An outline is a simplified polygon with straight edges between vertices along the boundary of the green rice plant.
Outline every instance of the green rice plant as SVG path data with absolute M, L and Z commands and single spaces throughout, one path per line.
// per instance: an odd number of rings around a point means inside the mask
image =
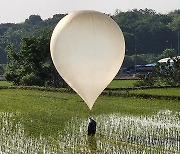
M 168 100 L 164 100 L 128 98 L 123 97 L 100 95 L 92 110 L 92 114 L 98 123 L 96 136 L 90 139 L 87 135 L 87 130 L 89 111 L 87 106 L 77 94 L 64 92 L 57 92 L 38 90 L 6 89 L 0 89 L 0 112 L 2 112 L 0 119 L 1 122 L 0 127 L 0 153 L 82 153 L 139 153 L 174 153 L 178 151 L 179 143 L 179 113 L 180 107 L 178 101 Z
M 72 117 L 76 117 L 84 119 L 89 116 L 89 110 L 87 106 L 83 100 L 76 94 L 63 93 L 46 91 L 32 90 L 9 89 L 0 90 L 0 112 L 19 112 L 15 119 L 20 120 L 24 126 L 26 134 L 38 136 L 40 134 L 45 136 L 50 134 L 56 136 L 57 132 L 63 130 L 67 121 L 71 120 Z M 180 107 L 177 101 L 165 100 L 158 100 L 130 98 L 126 98 L 110 96 L 101 96 L 97 100 L 92 110 L 92 115 L 98 116 L 103 114 L 107 114 L 120 113 L 123 115 L 151 115 L 158 112 L 160 110 L 164 110 L 168 109 L 174 111 L 179 111 Z
M 32 136 L 26 136 L 24 126 L 19 122 L 15 124 L 13 120 L 15 115 L 12 113 L 1 113 L 0 116 L 1 123 L 0 132 L 0 153 L 68 153 L 135 153 L 178 153 L 180 149 L 179 146 L 180 142 L 179 137 L 180 132 L 179 121 L 179 112 L 173 112 L 169 110 L 163 110 L 151 116 L 129 116 L 118 114 L 114 114 L 95 116 L 95 120 L 98 122 L 96 135 L 93 137 L 88 137 L 86 134 L 88 122 L 87 120 L 76 117 L 74 117 L 69 121 L 66 122 L 66 126 L 63 131 L 59 132 L 56 137 L 50 135 L 48 136 L 40 136 L 35 138 Z

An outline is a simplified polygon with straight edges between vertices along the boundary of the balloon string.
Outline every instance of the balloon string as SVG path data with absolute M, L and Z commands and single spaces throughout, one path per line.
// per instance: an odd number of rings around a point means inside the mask
M 91 119 L 91 111 L 90 109 L 89 116 Z

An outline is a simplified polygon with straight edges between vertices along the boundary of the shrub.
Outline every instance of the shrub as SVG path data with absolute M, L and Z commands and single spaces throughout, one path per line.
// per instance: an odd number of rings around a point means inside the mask
M 156 80 L 156 78 L 155 78 L 153 73 L 149 73 L 151 74 L 143 75 L 139 75 L 139 76 L 141 80 L 140 80 L 135 83 L 134 84 L 135 87 L 148 86 L 153 86 L 155 84 Z
M 21 85 L 28 86 L 36 85 L 41 86 L 45 85 L 44 84 L 44 81 L 38 77 L 38 76 L 33 73 L 29 74 L 26 74 L 25 77 L 24 75 L 20 81 Z

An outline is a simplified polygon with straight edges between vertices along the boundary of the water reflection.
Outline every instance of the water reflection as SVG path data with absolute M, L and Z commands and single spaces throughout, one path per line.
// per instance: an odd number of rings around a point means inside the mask
M 57 138 L 50 137 L 45 137 L 33 138 L 25 136 L 24 128 L 21 123 L 13 123 L 14 113 L 0 113 L 0 153 L 48 153 L 92 153 L 178 153 L 180 150 L 180 129 L 179 112 L 175 113 L 168 110 L 164 111 L 160 111 L 158 114 L 151 116 L 140 116 L 136 117 L 132 116 L 126 116 L 118 114 L 104 115 L 99 116 L 95 117 L 97 122 L 98 122 L 96 135 L 92 137 L 87 136 L 88 119 L 79 119 L 75 117 L 71 121 L 67 122 L 67 126 L 64 130 L 64 133 L 60 132 Z

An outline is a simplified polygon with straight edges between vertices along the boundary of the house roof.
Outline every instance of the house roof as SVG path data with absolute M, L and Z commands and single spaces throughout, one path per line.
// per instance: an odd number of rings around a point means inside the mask
M 161 63 L 167 63 L 168 60 L 170 60 L 170 63 L 174 63 L 174 62 L 169 56 L 168 58 L 164 58 L 159 60 L 158 62 Z M 176 56 L 179 58 L 180 58 L 180 56 Z M 172 57 L 175 58 L 177 57 Z

